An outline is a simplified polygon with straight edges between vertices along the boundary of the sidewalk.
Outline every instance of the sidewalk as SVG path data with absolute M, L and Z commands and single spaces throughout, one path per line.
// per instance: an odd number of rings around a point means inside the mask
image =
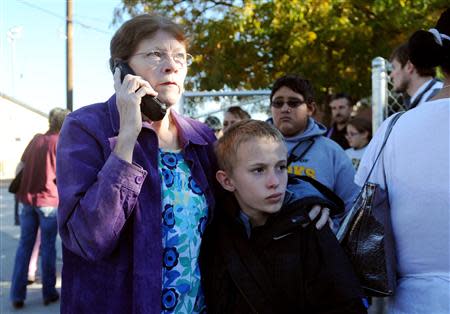
M 10 287 L 15 255 L 20 235 L 20 226 L 14 226 L 14 203 L 13 194 L 8 193 L 7 186 L 4 182 L 0 184 L 0 314 L 22 313 L 39 314 L 54 314 L 59 313 L 59 302 L 46 306 L 43 305 L 42 294 L 42 285 L 37 283 L 27 286 L 27 298 L 25 301 L 25 305 L 22 309 L 16 310 L 12 307 L 9 299 Z M 61 243 L 58 236 L 57 243 L 57 287 L 60 291 L 61 284 L 60 279 L 60 275 L 62 263 L 61 256 Z M 40 264 L 38 267 L 38 277 L 40 277 Z

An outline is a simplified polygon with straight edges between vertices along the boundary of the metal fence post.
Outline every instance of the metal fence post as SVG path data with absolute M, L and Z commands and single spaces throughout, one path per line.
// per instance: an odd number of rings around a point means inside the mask
M 387 61 L 381 57 L 377 57 L 372 60 L 372 130 L 374 135 L 377 129 L 385 119 L 385 113 L 387 112 L 388 100 L 388 82 L 387 65 Z

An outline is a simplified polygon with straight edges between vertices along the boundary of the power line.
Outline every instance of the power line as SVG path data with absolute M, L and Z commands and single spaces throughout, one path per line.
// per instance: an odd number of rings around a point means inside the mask
M 19 2 L 25 5 L 35 9 L 41 11 L 65 21 L 67 21 L 67 18 L 51 11 L 36 5 L 28 2 L 24 0 L 19 1 Z M 84 28 L 89 29 L 105 34 L 110 35 L 111 33 L 95 27 L 88 25 L 78 21 L 72 19 L 72 22 Z
M 109 23 L 109 22 L 103 19 L 98 18 L 84 15 L 76 14 L 73 15 L 77 17 L 78 18 L 87 19 L 95 22 L 108 23 Z

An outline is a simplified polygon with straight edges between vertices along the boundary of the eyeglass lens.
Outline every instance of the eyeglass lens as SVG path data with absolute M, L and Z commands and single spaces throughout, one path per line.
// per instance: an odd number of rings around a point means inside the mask
M 300 105 L 304 103 L 304 101 L 298 100 L 289 100 L 285 102 L 285 101 L 280 100 L 276 100 L 271 103 L 271 105 L 275 108 L 282 108 L 285 103 L 291 108 L 296 108 L 300 106 Z
M 171 59 L 177 63 L 181 65 L 185 65 L 189 66 L 192 63 L 193 59 L 192 55 L 191 55 L 187 53 L 172 53 L 170 54 L 166 52 L 162 51 L 155 50 L 155 51 L 144 52 L 135 54 L 136 55 L 143 55 L 149 62 L 158 64 L 162 62 L 162 61 L 166 61 Z

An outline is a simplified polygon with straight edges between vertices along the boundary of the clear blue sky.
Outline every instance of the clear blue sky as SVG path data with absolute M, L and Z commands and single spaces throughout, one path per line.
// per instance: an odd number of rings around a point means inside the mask
M 62 0 L 0 0 L 0 91 L 32 106 L 44 112 L 48 112 L 52 107 L 66 107 L 66 71 L 65 56 L 66 52 L 65 29 L 66 1 Z M 74 109 L 96 102 L 105 101 L 114 92 L 111 72 L 108 65 L 109 51 L 109 41 L 119 25 L 112 25 L 113 13 L 114 9 L 122 4 L 120 0 L 73 0 L 73 59 Z M 13 58 L 13 47 L 7 36 L 8 30 L 16 26 L 22 27 L 21 37 L 15 40 L 15 53 Z

